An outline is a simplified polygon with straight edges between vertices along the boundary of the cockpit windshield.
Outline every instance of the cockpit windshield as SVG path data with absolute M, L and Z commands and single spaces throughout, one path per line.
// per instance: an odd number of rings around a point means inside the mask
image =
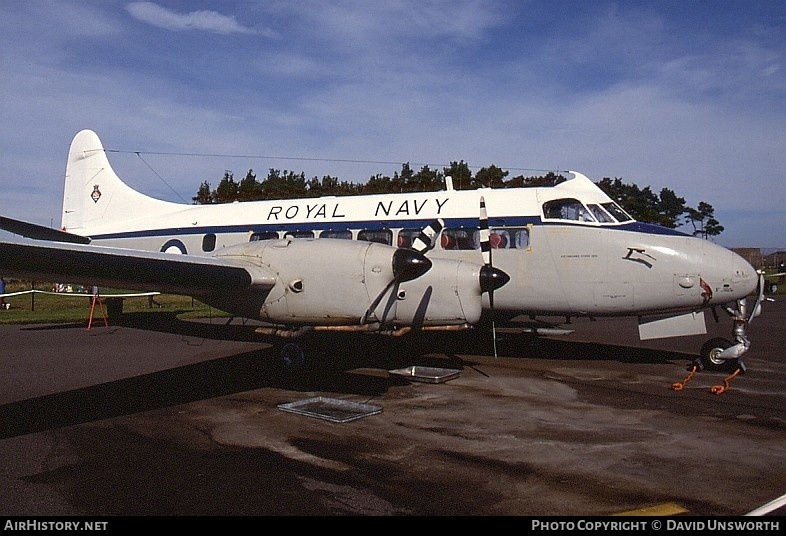
M 603 209 L 600 205 L 596 204 L 588 204 L 588 207 L 598 222 L 603 223 L 615 223 L 616 220 Z
M 613 202 L 602 203 L 603 208 L 611 214 L 617 221 L 622 222 L 633 220 L 633 218 L 624 211 L 620 206 Z
M 585 206 L 580 200 L 573 198 L 563 198 L 548 201 L 543 204 L 543 213 L 544 219 L 556 219 L 583 222 L 602 223 L 600 224 L 623 222 L 629 221 L 633 219 L 620 206 L 613 202 L 597 204 L 588 204 Z

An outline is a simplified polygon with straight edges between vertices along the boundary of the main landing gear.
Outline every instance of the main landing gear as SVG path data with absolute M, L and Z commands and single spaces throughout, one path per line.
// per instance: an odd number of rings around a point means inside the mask
M 294 342 L 288 342 L 280 346 L 280 356 L 282 364 L 288 369 L 295 369 L 303 367 L 306 363 L 306 352 L 302 344 Z

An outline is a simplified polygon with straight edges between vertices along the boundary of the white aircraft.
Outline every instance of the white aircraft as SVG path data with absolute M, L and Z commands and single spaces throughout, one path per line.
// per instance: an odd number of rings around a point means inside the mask
M 706 333 L 705 312 L 720 307 L 733 317 L 732 340 L 712 338 L 701 350 L 697 366 L 745 369 L 740 356 L 751 346 L 744 329 L 760 311 L 763 298 L 763 278 L 743 257 L 710 242 L 668 228 L 637 222 L 583 174 L 571 171 L 572 178 L 553 187 L 454 190 L 448 176 L 444 191 L 294 199 L 210 205 L 186 205 L 154 199 L 130 188 L 114 173 L 97 134 L 87 129 L 78 133 L 71 144 L 66 171 L 61 231 L 0 217 L 0 227 L 30 239 L 0 242 L 0 274 L 39 280 L 80 280 L 100 285 L 189 295 L 238 317 L 251 318 L 269 323 L 268 333 L 293 341 L 302 334 L 331 330 L 403 334 L 411 330 L 467 330 L 487 316 L 501 320 L 522 316 L 638 316 L 640 337 L 646 339 Z M 287 344 L 286 351 L 302 352 L 297 345 Z

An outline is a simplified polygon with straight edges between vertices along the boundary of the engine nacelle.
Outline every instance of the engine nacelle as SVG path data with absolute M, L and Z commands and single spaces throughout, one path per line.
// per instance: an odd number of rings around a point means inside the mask
M 420 327 L 474 324 L 479 321 L 482 310 L 481 272 L 484 266 L 469 262 L 444 259 L 432 259 L 432 267 L 427 273 L 416 279 L 401 284 L 397 295 L 398 301 L 396 313 L 396 322 L 404 325 Z
M 351 240 L 325 239 L 286 239 L 270 241 L 251 242 L 216 252 L 217 257 L 231 259 L 263 274 L 267 284 L 264 291 L 251 289 L 242 293 L 214 294 L 205 298 L 207 303 L 237 315 L 287 326 L 357 326 L 404 327 L 448 326 L 477 323 L 482 307 L 483 265 L 445 259 L 428 259 L 417 252 L 376 243 Z M 275 285 L 269 286 L 270 276 L 275 277 Z
M 204 300 L 219 308 L 243 316 L 286 325 L 355 325 L 375 321 L 369 313 L 396 281 L 406 281 L 420 276 L 430 268 L 431 262 L 419 253 L 370 242 L 333 239 L 285 239 L 280 240 L 252 242 L 219 250 L 215 256 L 232 260 L 248 266 L 250 271 L 260 269 L 275 276 L 275 284 L 264 291 L 246 291 L 241 295 L 212 295 Z

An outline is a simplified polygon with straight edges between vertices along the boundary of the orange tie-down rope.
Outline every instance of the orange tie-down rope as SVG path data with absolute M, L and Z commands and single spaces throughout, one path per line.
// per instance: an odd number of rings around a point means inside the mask
M 687 377 L 681 382 L 676 382 L 672 384 L 672 390 L 679 391 L 683 390 L 688 381 L 692 379 L 698 369 L 699 366 L 693 365 L 692 369 Z
M 712 387 L 711 390 L 712 393 L 719 395 L 730 389 L 729 381 L 735 377 L 742 372 L 742 368 L 738 368 L 734 373 L 724 379 L 724 385 L 717 385 Z
M 738 368 L 734 373 L 724 378 L 724 385 L 716 385 L 711 388 L 711 392 L 717 395 L 721 395 L 722 394 L 730 389 L 730 381 L 744 370 L 742 368 Z M 676 382 L 672 384 L 672 389 L 676 391 L 680 391 L 684 389 L 688 381 L 692 379 L 695 374 L 698 370 L 698 366 L 694 365 L 686 378 L 681 382 Z

